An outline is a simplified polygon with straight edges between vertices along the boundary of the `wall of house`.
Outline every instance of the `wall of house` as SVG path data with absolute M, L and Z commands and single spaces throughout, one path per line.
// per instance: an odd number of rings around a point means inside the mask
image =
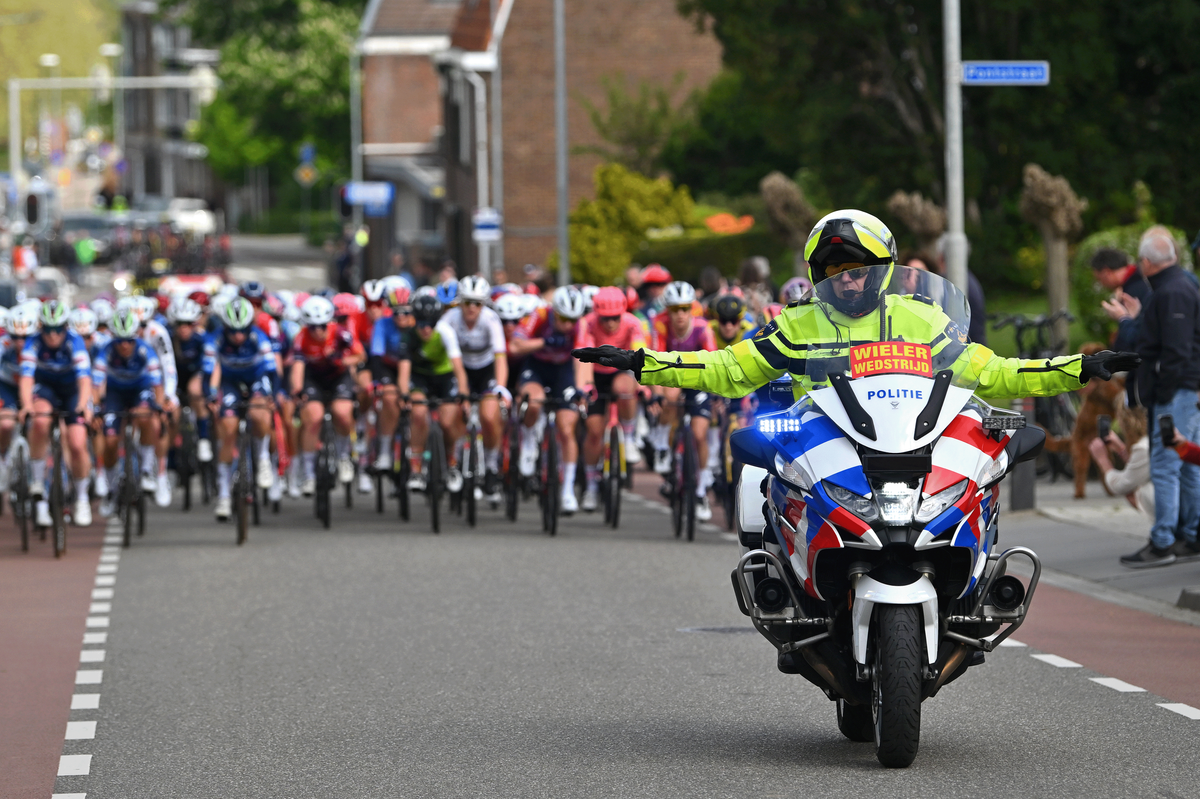
M 370 55 L 363 58 L 364 83 L 363 114 L 363 141 L 367 143 L 421 143 L 433 141 L 436 131 L 441 124 L 441 103 L 437 71 L 428 55 Z
M 677 72 L 685 75 L 676 99 L 681 101 L 694 89 L 705 86 L 720 69 L 720 44 L 709 34 L 698 34 L 693 25 L 679 16 L 674 0 L 607 0 L 603 3 L 566 0 L 566 38 L 569 146 L 601 144 L 580 96 L 602 109 L 607 106 L 602 79 L 622 72 L 632 92 L 643 79 L 669 86 Z M 502 46 L 504 137 L 505 264 L 510 270 L 525 263 L 541 263 L 556 245 L 553 13 L 552 0 L 520 0 L 515 3 Z M 570 155 L 568 160 L 571 208 L 593 191 L 592 174 L 601 159 L 590 155 Z

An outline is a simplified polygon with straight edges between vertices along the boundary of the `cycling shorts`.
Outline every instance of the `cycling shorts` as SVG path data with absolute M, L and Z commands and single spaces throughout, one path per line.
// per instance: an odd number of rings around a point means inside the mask
M 64 417 L 68 424 L 84 424 L 83 414 L 74 412 L 78 405 L 79 394 L 77 383 L 66 384 L 61 387 L 46 383 L 36 383 L 34 387 L 34 397 L 42 399 L 48 403 L 56 410 L 64 412 Z
M 494 362 L 476 369 L 465 368 L 469 392 L 473 395 L 484 395 L 493 391 L 497 384 L 495 378 L 495 366 Z
M 306 373 L 301 394 L 304 402 L 320 402 L 324 404 L 328 404 L 335 400 L 354 400 L 357 396 L 357 389 L 352 372 L 346 371 L 331 384 L 316 384 L 310 375 Z
M 0 408 L 7 410 L 15 410 L 19 409 L 19 395 L 18 386 L 6 383 L 0 383 Z
M 540 383 L 544 388 L 548 398 L 568 403 L 577 396 L 578 390 L 574 383 L 574 368 L 572 360 L 562 364 L 555 364 L 533 358 L 530 358 L 518 379 L 518 393 L 521 386 L 530 383 Z
M 618 374 L 627 374 L 632 376 L 632 372 L 626 371 L 625 372 L 599 373 L 594 373 L 594 383 L 598 397 L 588 404 L 588 415 L 602 415 L 607 412 L 613 383 Z
M 410 393 L 419 393 L 424 395 L 427 400 L 432 401 L 438 400 L 443 401 L 448 401 L 458 397 L 458 388 L 457 381 L 453 372 L 441 374 L 425 374 L 413 372 L 410 378 Z
M 219 394 L 220 402 L 219 415 L 223 417 L 233 417 L 238 415 L 238 404 L 247 399 L 246 395 L 248 392 L 250 398 L 268 398 L 272 396 L 272 384 L 269 376 L 263 376 L 248 384 L 241 381 L 227 383 L 223 380 L 219 388 Z
M 150 388 L 145 389 L 107 390 L 103 405 L 103 421 L 105 432 L 109 435 L 116 435 L 122 426 L 121 414 L 130 410 L 141 407 L 157 408 L 154 389 Z
M 681 398 L 684 404 L 684 412 L 694 417 L 699 417 L 711 420 L 713 397 L 710 393 L 696 389 L 682 389 Z
M 376 386 L 387 385 L 395 385 L 397 381 L 398 368 L 394 365 L 390 367 L 378 358 L 372 358 L 369 367 L 371 376 L 373 381 Z

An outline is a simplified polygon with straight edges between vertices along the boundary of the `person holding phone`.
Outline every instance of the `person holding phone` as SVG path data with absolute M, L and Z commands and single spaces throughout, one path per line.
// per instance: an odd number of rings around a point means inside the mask
M 1150 468 L 1149 441 L 1146 431 L 1147 426 L 1145 410 L 1123 408 L 1117 418 L 1123 436 L 1121 438 L 1111 432 L 1111 417 L 1101 416 L 1098 420 L 1099 435 L 1090 442 L 1089 450 L 1101 473 L 1105 488 L 1114 495 L 1126 497 L 1130 504 L 1153 519 L 1155 511 L 1153 485 L 1150 480 Z M 1113 467 L 1110 452 L 1125 462 L 1125 467 L 1119 470 Z

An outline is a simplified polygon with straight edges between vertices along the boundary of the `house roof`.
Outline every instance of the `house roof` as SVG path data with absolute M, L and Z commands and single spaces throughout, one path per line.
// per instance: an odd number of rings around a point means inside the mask
M 463 0 L 455 21 L 451 34 L 451 46 L 467 51 L 483 51 L 487 49 L 490 39 L 492 23 L 491 16 L 491 8 L 494 3 L 487 0 Z
M 366 36 L 432 35 L 446 35 L 451 32 L 462 0 L 371 0 L 364 15 L 361 33 Z

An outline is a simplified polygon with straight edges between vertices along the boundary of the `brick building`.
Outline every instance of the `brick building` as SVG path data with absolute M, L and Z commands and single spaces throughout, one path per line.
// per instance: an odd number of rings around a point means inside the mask
M 477 269 L 477 247 L 471 242 L 470 221 L 481 179 L 489 186 L 489 203 L 503 209 L 505 241 L 493 250 L 493 263 L 542 263 L 556 245 L 553 0 L 379 0 L 379 5 L 449 7 L 446 48 L 429 54 L 442 74 L 438 162 L 443 171 L 445 194 L 442 224 L 447 252 L 466 274 Z M 720 68 L 720 45 L 710 34 L 701 34 L 677 13 L 674 0 L 565 0 L 569 147 L 600 143 L 581 98 L 605 108 L 604 79 L 622 76 L 632 92 L 642 80 L 668 86 L 680 72 L 684 77 L 677 99 L 708 83 Z M 591 155 L 569 156 L 570 206 L 592 193 L 592 172 L 601 159 Z M 398 98 L 413 96 L 416 77 L 410 86 L 392 85 L 389 96 L 364 90 L 364 119 L 396 113 Z M 481 118 L 488 131 L 477 137 Z M 495 97 L 499 96 L 501 113 L 495 115 Z M 400 80 L 400 73 L 392 72 L 394 84 Z

